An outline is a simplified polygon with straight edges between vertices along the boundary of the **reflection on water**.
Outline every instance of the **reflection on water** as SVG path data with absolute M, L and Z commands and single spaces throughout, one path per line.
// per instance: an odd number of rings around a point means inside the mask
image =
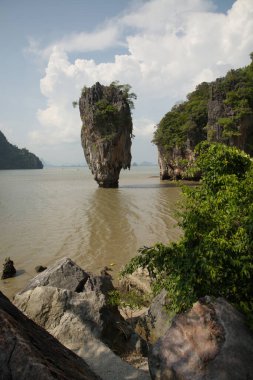
M 5 257 L 10 256 L 14 261 L 16 267 L 22 275 L 0 282 L 1 290 L 7 295 L 12 295 L 25 285 L 26 281 L 35 275 L 34 269 L 37 264 L 50 265 L 58 258 L 69 256 L 85 269 L 97 272 L 106 265 L 113 263 L 115 275 L 128 260 L 135 255 L 139 247 L 160 241 L 165 243 L 177 239 L 180 233 L 179 229 L 175 227 L 174 213 L 180 193 L 180 189 L 169 183 L 160 183 L 160 178 L 153 176 L 158 173 L 158 168 L 142 168 L 138 167 L 126 172 L 122 172 L 119 189 L 99 189 L 87 169 L 81 168 L 55 169 L 47 169 L 40 171 L 0 171 L 0 266 L 3 262 Z
M 114 262 L 118 266 L 126 261 L 124 259 L 131 248 L 137 244 L 137 240 L 133 226 L 130 219 L 132 214 L 136 213 L 133 209 L 131 198 L 129 194 L 122 192 L 118 189 L 103 189 L 99 188 L 94 191 L 89 200 L 89 206 L 87 212 L 88 224 L 87 222 L 88 232 L 86 248 L 87 249 L 86 254 L 95 264 L 99 268 Z M 83 208 L 84 214 L 86 212 Z

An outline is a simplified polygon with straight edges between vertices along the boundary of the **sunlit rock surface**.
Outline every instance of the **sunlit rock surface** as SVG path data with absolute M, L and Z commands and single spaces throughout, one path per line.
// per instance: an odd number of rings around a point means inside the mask
M 91 171 L 100 187 L 117 187 L 121 169 L 130 169 L 131 159 L 132 118 L 129 103 L 124 93 L 119 87 L 114 85 L 104 86 L 98 82 L 90 88 L 84 88 L 81 96 L 79 100 L 79 107 L 82 123 L 81 140 L 86 160 Z
M 46 331 L 24 315 L 0 292 L 0 379 L 7 380 L 16 379 L 23 380 L 27 379 L 46 380 L 91 380 L 100 379 L 88 366 L 82 359 L 66 348 L 62 344 Z

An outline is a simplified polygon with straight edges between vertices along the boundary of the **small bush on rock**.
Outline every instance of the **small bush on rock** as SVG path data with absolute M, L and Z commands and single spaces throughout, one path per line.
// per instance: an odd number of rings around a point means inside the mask
M 148 294 L 144 294 L 139 291 L 135 289 L 133 289 L 126 291 L 120 290 L 116 290 L 109 292 L 109 299 L 108 303 L 113 306 L 117 306 L 122 309 L 127 318 L 132 318 L 133 314 L 133 311 L 141 309 L 141 308 L 149 306 L 150 300 L 150 295 Z

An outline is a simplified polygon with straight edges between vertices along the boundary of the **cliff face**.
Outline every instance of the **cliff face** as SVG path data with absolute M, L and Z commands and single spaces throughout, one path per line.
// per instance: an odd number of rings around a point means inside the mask
M 187 170 L 190 165 L 194 159 L 194 154 L 193 149 L 190 144 L 186 145 L 187 146 L 179 148 L 175 147 L 176 148 L 171 148 L 169 152 L 165 150 L 163 146 L 158 146 L 158 162 L 160 170 L 160 180 L 171 179 L 179 179 L 183 178 L 187 179 Z
M 207 140 L 214 142 L 222 142 L 228 144 L 226 145 L 234 146 L 252 155 L 253 151 L 252 147 L 253 137 L 253 114 L 249 106 L 247 110 L 245 107 L 240 109 L 240 115 L 238 115 L 238 109 L 227 102 L 227 95 L 233 91 L 233 88 L 239 85 L 239 83 L 234 83 L 226 92 L 222 87 L 222 79 L 218 79 L 210 85 L 210 97 L 208 103 Z
M 187 95 L 187 100 L 180 104 L 176 105 L 162 118 L 155 132 L 153 141 L 158 147 L 158 157 L 160 168 L 160 179 L 178 178 L 182 177 L 187 178 L 187 170 L 194 158 L 194 149 L 197 144 L 203 140 L 207 140 L 211 142 L 220 142 L 238 148 L 253 156 L 253 60 L 251 64 L 243 68 L 229 71 L 224 78 L 219 78 L 213 82 L 209 83 L 204 82 L 197 86 L 194 92 Z
M 117 187 L 121 169 L 130 169 L 131 161 L 131 152 L 132 122 L 130 108 L 126 94 L 121 87 L 113 84 L 109 86 L 103 86 L 98 82 L 90 88 L 85 88 L 79 100 L 79 107 L 81 119 L 83 123 L 81 133 L 81 140 L 86 160 L 91 171 L 100 187 Z
M 43 165 L 39 158 L 35 155 L 24 148 L 20 149 L 13 145 L 9 143 L 3 133 L 0 130 L 0 170 L 5 169 L 42 169 Z
M 172 110 L 165 115 L 160 122 L 155 132 L 153 142 L 158 146 L 158 160 L 160 168 L 160 179 L 172 179 L 187 178 L 187 171 L 194 157 L 194 148 L 199 142 L 206 138 L 206 133 L 203 129 L 207 122 L 207 106 L 209 89 L 209 85 L 205 82 L 196 87 L 195 91 L 188 95 L 188 100 L 173 107 Z

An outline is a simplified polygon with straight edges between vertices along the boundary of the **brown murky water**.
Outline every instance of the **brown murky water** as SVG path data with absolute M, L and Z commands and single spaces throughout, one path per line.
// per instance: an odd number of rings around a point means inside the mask
M 71 258 L 86 270 L 97 272 L 106 265 L 113 264 L 115 278 L 122 266 L 137 253 L 138 248 L 144 245 L 152 244 L 158 241 L 166 243 L 179 237 L 180 231 L 176 224 L 174 214 L 180 195 L 180 189 L 172 184 L 161 182 L 158 177 L 159 171 L 157 167 L 134 167 L 129 171 L 122 171 L 120 179 L 120 187 L 116 189 L 99 189 L 87 168 L 58 168 L 38 170 L 0 171 L 0 264 L 1 268 L 5 257 L 10 256 L 14 262 L 17 270 L 17 277 L 6 280 L 0 280 L 0 290 L 10 298 L 24 286 L 27 281 L 36 274 L 34 268 L 39 264 L 47 266 L 54 263 L 56 259 L 66 256 Z

